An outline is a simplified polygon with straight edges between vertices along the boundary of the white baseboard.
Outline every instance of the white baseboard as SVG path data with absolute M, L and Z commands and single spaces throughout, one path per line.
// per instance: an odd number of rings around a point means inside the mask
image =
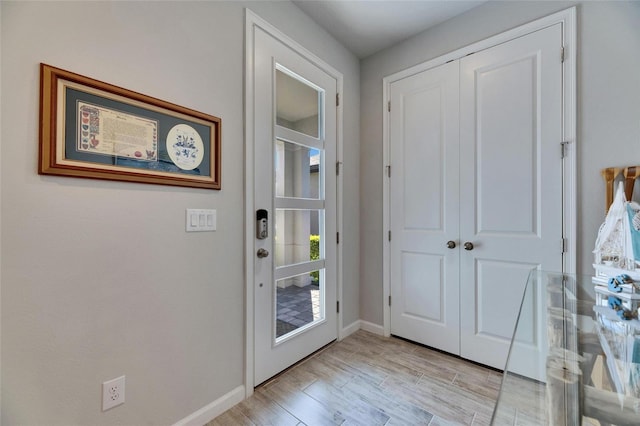
M 175 426 L 201 426 L 207 423 L 230 408 L 244 400 L 245 394 L 245 387 L 241 385 L 214 401 L 172 425 Z
M 360 321 L 360 328 L 363 330 L 379 335 L 383 336 L 384 334 L 384 327 L 367 321 L 361 320 Z
M 360 329 L 361 329 L 361 320 L 357 320 L 352 323 L 346 327 L 343 328 L 341 332 L 341 339 L 345 338 L 354 333 Z

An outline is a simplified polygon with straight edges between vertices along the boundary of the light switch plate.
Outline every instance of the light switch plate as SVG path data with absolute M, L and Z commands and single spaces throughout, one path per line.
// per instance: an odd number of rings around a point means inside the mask
M 186 209 L 186 232 L 196 232 L 215 231 L 217 224 L 217 217 L 215 209 Z

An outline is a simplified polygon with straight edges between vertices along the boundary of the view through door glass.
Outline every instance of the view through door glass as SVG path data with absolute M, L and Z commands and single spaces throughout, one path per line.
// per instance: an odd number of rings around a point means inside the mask
M 275 198 L 275 234 L 274 238 L 276 291 L 275 296 L 275 338 L 277 342 L 299 333 L 325 318 L 324 290 L 325 286 L 324 267 L 324 209 L 309 208 L 308 200 L 324 200 L 324 163 L 322 150 L 303 145 L 308 138 L 320 138 L 321 133 L 323 93 L 282 67 L 276 71 L 276 139 L 274 144 Z M 291 131 L 278 131 L 278 127 L 286 129 Z

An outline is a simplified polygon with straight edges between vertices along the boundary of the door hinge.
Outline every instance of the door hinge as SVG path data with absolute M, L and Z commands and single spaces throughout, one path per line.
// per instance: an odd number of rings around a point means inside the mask
M 390 307 L 392 303 L 392 299 L 390 294 L 388 297 L 388 304 Z
M 563 45 L 561 48 L 561 62 L 564 63 L 565 59 L 565 48 Z
M 571 143 L 568 141 L 564 141 L 560 143 L 561 145 L 561 158 L 565 158 L 566 156 L 567 150 L 567 146 Z
M 340 168 L 341 162 L 337 161 L 336 164 L 336 175 L 339 175 L 340 171 Z
M 340 97 L 339 93 L 336 93 L 336 106 L 339 106 L 340 104 Z
M 562 238 L 561 243 L 561 245 L 562 253 L 566 253 L 568 250 L 568 246 L 567 248 L 568 242 L 566 238 Z
M 392 237 L 391 230 L 389 230 L 388 233 L 388 241 L 391 241 Z
M 340 242 L 340 235 L 338 231 L 336 234 L 337 239 L 336 242 L 338 245 Z
M 340 303 L 341 302 L 337 301 L 337 311 L 335 312 L 339 313 L 340 311 Z
M 387 168 L 387 174 L 390 179 L 391 176 L 391 165 L 388 165 Z
M 388 112 L 392 111 L 391 110 L 391 101 L 388 101 Z

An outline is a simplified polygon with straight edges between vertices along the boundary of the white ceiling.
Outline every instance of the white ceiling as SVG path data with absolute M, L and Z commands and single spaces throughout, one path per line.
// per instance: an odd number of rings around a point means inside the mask
M 292 0 L 296 5 L 358 57 L 363 58 L 412 36 L 481 4 L 487 1 L 430 0 Z

